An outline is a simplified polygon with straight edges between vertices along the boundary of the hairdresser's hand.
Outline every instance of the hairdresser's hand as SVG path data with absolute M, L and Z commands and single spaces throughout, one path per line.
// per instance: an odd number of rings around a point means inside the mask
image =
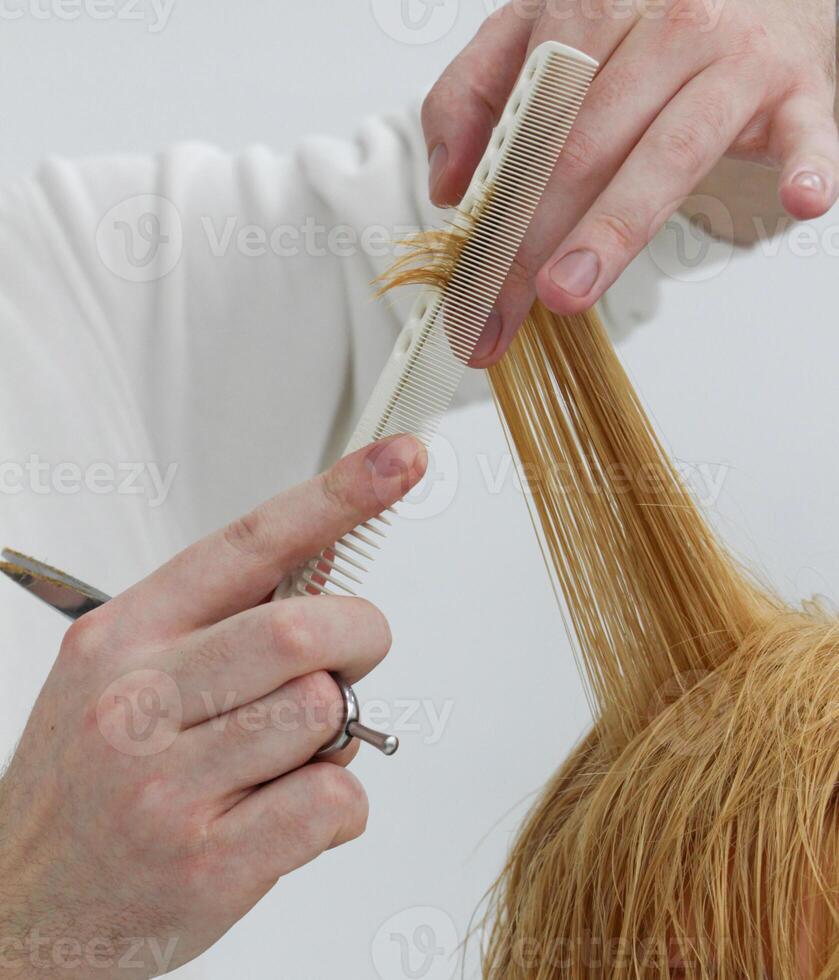
M 286 573 L 404 495 L 425 470 L 425 451 L 410 437 L 399 437 L 348 457 L 326 474 L 277 497 L 244 518 L 191 547 L 135 587 L 80 620 L 69 631 L 0 789 L 0 972 L 7 977 L 152 977 L 170 971 L 212 945 L 285 874 L 364 832 L 368 805 L 361 784 L 343 768 L 354 753 L 351 747 L 331 762 L 304 764 L 340 730 L 343 712 L 339 690 L 327 671 L 338 671 L 351 683 L 369 672 L 387 653 L 391 635 L 382 613 L 361 599 L 322 597 L 263 602 Z
M 804 219 L 823 215 L 835 202 L 839 185 L 839 140 L 833 114 L 836 20 L 836 0 L 539 0 L 514 0 L 488 19 L 476 37 L 448 68 L 427 98 L 422 115 L 430 158 L 431 196 L 439 206 L 460 201 L 528 52 L 544 40 L 555 39 L 581 49 L 602 64 L 505 291 L 476 351 L 475 363 L 482 367 L 500 358 L 536 294 L 557 312 L 578 312 L 591 307 L 725 153 L 780 166 L 780 199 L 791 216 Z

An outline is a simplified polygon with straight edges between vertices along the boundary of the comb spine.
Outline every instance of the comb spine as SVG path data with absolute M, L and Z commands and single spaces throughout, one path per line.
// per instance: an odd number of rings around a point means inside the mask
M 445 291 L 428 286 L 419 296 L 347 446 L 345 455 L 396 432 L 409 432 L 429 446 L 458 385 L 491 308 L 491 302 L 500 291 L 597 68 L 597 62 L 581 52 L 557 42 L 545 42 L 531 54 L 460 206 L 468 216 L 478 216 Z M 344 571 L 335 560 L 350 552 L 353 556 L 349 578 L 358 583 L 357 573 L 367 571 L 359 558 L 372 562 L 373 555 L 361 550 L 355 541 L 379 547 L 357 529 L 305 565 L 289 582 L 277 589 L 277 594 L 331 594 L 328 584 L 352 591 L 333 576 Z M 518 174 L 530 171 L 531 180 L 525 186 L 507 171 L 513 166 Z M 420 395 L 411 386 L 417 377 L 424 386 Z M 484 208 L 489 187 L 495 192 Z

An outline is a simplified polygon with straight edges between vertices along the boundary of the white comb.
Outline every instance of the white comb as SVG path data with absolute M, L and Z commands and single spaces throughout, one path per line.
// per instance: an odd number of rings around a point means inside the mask
M 428 287 L 420 294 L 346 449 L 345 455 L 384 437 L 409 432 L 429 446 L 451 401 L 487 320 L 494 307 L 539 202 L 599 65 L 589 56 L 557 42 L 547 42 L 532 51 L 459 209 L 472 223 L 446 289 Z M 278 589 L 276 595 L 355 594 L 352 584 L 359 584 L 378 544 L 389 519 L 382 516 L 351 531 L 331 548 L 308 562 Z

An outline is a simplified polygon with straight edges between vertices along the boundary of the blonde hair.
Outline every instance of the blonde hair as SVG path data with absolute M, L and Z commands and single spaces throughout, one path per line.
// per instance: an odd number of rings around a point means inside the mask
M 484 976 L 490 980 L 686 979 L 836 978 L 839 974 L 839 902 L 837 898 L 837 777 L 839 773 L 839 623 L 814 605 L 796 611 L 758 585 L 720 545 L 669 461 L 595 313 L 557 317 L 537 303 L 502 361 L 489 372 L 502 421 L 529 486 L 548 568 L 563 595 L 569 630 L 592 701 L 594 725 L 551 780 L 515 840 L 506 867 L 491 893 L 484 952 Z M 390 282 L 445 282 L 463 236 L 425 240 L 396 270 Z

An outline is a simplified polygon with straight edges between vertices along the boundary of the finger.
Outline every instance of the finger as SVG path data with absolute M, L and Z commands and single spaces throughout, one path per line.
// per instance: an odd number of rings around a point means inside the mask
M 676 94 L 686 84 L 706 69 L 714 56 L 710 49 L 685 36 L 665 37 L 665 24 L 641 20 L 610 55 L 610 43 L 603 44 L 607 59 L 593 81 L 536 212 L 512 270 L 498 300 L 496 317 L 483 333 L 473 355 L 472 366 L 487 367 L 501 357 L 530 308 L 536 293 L 535 281 L 539 269 L 580 220 L 611 181 L 639 141 Z M 655 71 L 649 69 L 653 51 L 656 63 Z M 605 57 L 597 46 L 595 57 Z
M 266 697 L 190 730 L 185 736 L 185 748 L 192 759 L 192 770 L 210 793 L 221 795 L 264 783 L 300 767 L 337 736 L 343 727 L 344 713 L 343 697 L 330 674 L 321 671 L 294 680 Z
M 319 670 L 338 673 L 351 684 L 366 675 L 384 658 L 391 646 L 391 633 L 385 617 L 374 605 L 360 598 L 323 596 L 318 598 L 294 597 L 260 605 L 191 635 L 185 643 L 172 652 L 163 653 L 151 666 L 166 672 L 176 681 L 183 706 L 182 725 L 183 729 L 220 716 L 275 691 L 292 680 Z
M 378 515 L 401 498 L 422 478 L 428 460 L 424 447 L 411 436 L 396 436 L 349 455 L 323 474 L 272 499 L 244 517 L 185 550 L 138 585 L 112 601 L 112 619 L 130 624 L 131 634 L 165 639 L 228 617 L 263 600 L 285 576 L 358 525 Z
M 218 718 L 190 729 L 183 737 L 191 774 L 207 795 L 220 799 L 277 778 L 302 766 L 342 731 L 346 720 L 343 697 L 333 677 L 321 671 L 294 680 L 269 695 Z
M 811 219 L 823 215 L 835 204 L 839 193 L 839 137 L 833 111 L 832 99 L 827 94 L 823 97 L 808 94 L 795 96 L 786 100 L 777 110 L 772 124 L 772 152 L 783 163 L 780 181 L 780 196 L 783 206 L 792 217 L 799 219 Z
M 657 232 L 697 184 L 708 173 L 754 115 L 761 98 L 757 88 L 733 77 L 728 66 L 715 65 L 689 83 L 662 113 L 607 188 L 537 276 L 537 292 L 544 303 L 556 312 L 571 313 L 589 309 Z
M 523 63 L 534 19 L 513 2 L 505 6 L 486 20 L 473 40 L 449 66 L 425 99 L 422 110 L 422 121 L 429 157 L 429 193 L 432 201 L 439 206 L 453 205 L 460 201 L 487 146 L 493 127 L 501 114 Z
M 279 878 L 311 861 L 326 850 L 359 837 L 365 831 L 368 814 L 368 804 L 365 792 L 357 779 L 345 769 L 328 763 L 314 763 L 297 770 L 249 794 L 214 824 L 214 848 L 225 855 L 231 879 L 242 883 L 242 888 L 251 893 L 242 897 L 253 903 L 273 886 Z M 249 871 L 243 878 L 243 868 Z
M 354 738 L 344 749 L 332 753 L 325 757 L 322 761 L 344 768 L 352 764 L 359 752 L 362 743 L 356 738 Z
M 545 41 L 556 40 L 592 56 L 603 66 L 612 56 L 625 37 L 629 35 L 643 19 L 641 4 L 615 4 L 614 0 L 586 0 L 585 4 L 577 0 L 553 0 L 545 4 L 531 35 L 527 55 Z

